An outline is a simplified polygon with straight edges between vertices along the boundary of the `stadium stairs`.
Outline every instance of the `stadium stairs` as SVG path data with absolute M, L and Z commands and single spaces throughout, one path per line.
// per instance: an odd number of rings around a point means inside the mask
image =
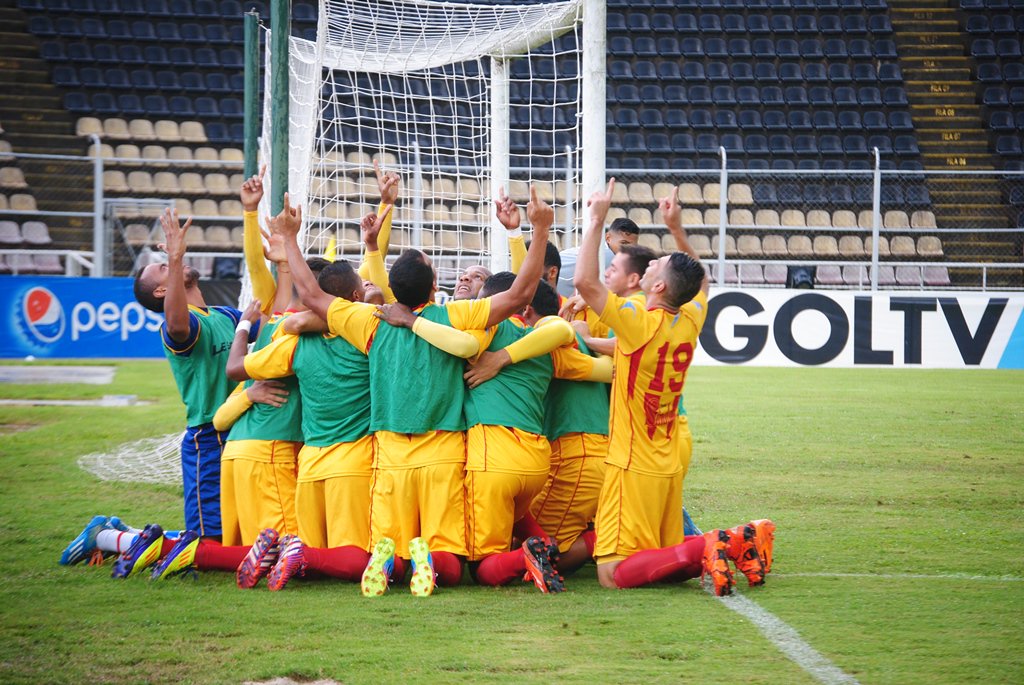
M 0 123 L 15 152 L 66 155 L 82 155 L 87 153 L 88 143 L 75 135 L 74 116 L 63 107 L 61 91 L 52 82 L 49 65 L 41 58 L 38 39 L 28 32 L 25 14 L 9 0 L 0 4 L 0 90 L 5 94 L 0 100 Z M 80 162 L 76 171 L 72 171 L 67 163 L 57 160 L 21 158 L 18 163 L 41 211 L 93 212 L 93 198 L 91 168 L 87 178 L 82 176 Z M 45 217 L 56 247 L 91 250 L 92 219 L 68 217 Z
M 962 12 L 943 0 L 888 0 L 900 65 L 903 72 L 923 165 L 926 170 L 993 170 L 1000 167 L 998 157 L 990 151 L 988 125 L 983 119 L 973 72 L 976 66 L 967 52 L 967 36 L 961 28 Z M 1012 225 L 1016 218 L 1010 216 L 995 179 L 977 178 L 968 183 L 953 177 L 930 177 L 928 185 L 938 226 L 953 228 L 966 226 L 999 228 Z M 942 239 L 947 258 L 958 261 L 1013 261 L 1018 259 L 1013 235 L 1001 240 L 1001 234 L 952 234 Z M 1002 284 L 997 270 L 990 275 L 989 285 L 1019 285 L 1010 281 Z M 955 283 L 958 274 L 950 273 Z

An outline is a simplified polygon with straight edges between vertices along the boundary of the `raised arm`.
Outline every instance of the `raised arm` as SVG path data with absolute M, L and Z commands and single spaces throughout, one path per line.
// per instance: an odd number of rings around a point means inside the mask
M 229 351 L 229 355 L 226 367 L 226 373 L 229 379 L 236 381 L 243 381 L 249 378 L 244 367 L 244 359 L 248 349 L 248 341 L 251 328 L 259 319 L 262 307 L 259 300 L 253 299 L 243 312 L 241 319 L 236 327 L 235 334 Z
M 304 305 L 322 319 L 326 320 L 328 309 L 335 298 L 321 289 L 305 260 L 297 241 L 297 236 L 302 223 L 302 206 L 292 207 L 289 202 L 289 194 L 284 194 L 284 206 L 280 214 L 269 221 L 272 233 L 282 236 L 290 270 L 294 284 Z
M 278 271 L 278 280 L 276 286 L 276 290 L 270 312 L 282 312 L 286 310 L 291 302 L 293 286 L 293 282 L 285 248 L 284 240 L 282 236 L 260 230 L 267 244 L 262 248 L 266 259 L 275 263 Z M 267 315 L 267 307 L 264 305 L 263 313 Z
M 521 218 L 517 206 L 505 193 L 504 188 L 499 188 L 498 197 L 495 201 L 496 216 L 501 224 L 506 228 L 511 261 L 510 266 L 510 272 L 518 274 L 526 255 L 525 242 L 520 227 Z
M 675 242 L 678 251 L 686 253 L 699 262 L 700 258 L 690 244 L 685 230 L 682 225 L 681 216 L 681 207 L 678 201 L 678 186 L 674 186 L 670 195 L 659 200 L 659 207 L 667 227 Z M 709 292 L 710 276 L 705 268 L 705 276 L 700 289 L 706 294 Z
M 616 179 L 611 178 L 605 191 L 596 191 L 587 202 L 591 210 L 590 221 L 579 250 L 574 278 L 574 284 L 578 292 L 592 309 L 599 313 L 603 312 L 607 299 L 608 292 L 601 279 L 599 260 L 599 250 L 606 216 L 610 206 Z
M 388 207 L 396 204 L 399 193 L 400 178 L 396 172 L 382 172 L 378 160 L 374 159 L 373 165 L 381 199 L 377 214 L 384 215 Z M 393 212 L 387 215 L 379 230 L 378 243 L 378 250 L 383 254 L 387 254 L 389 247 L 391 229 L 393 217 Z M 369 248 L 367 248 L 362 264 L 358 267 L 358 273 L 363 280 L 369 280 L 375 282 L 371 270 Z
M 165 286 L 164 312 L 167 333 L 171 340 L 180 343 L 188 338 L 190 330 L 190 320 L 184 278 L 184 256 L 186 252 L 185 234 L 192 223 L 192 218 L 187 219 L 184 226 L 180 225 L 177 209 L 167 208 L 159 219 L 165 235 L 165 242 L 158 246 L 167 253 L 167 278 Z
M 385 303 L 394 303 L 396 299 L 390 287 L 384 261 L 379 246 L 379 235 L 384 231 L 384 226 L 390 223 L 390 216 L 385 219 L 383 223 L 377 221 L 379 215 L 371 213 L 363 217 L 360 225 L 362 237 L 366 250 L 364 257 L 364 263 L 360 268 L 359 274 L 364 280 L 368 280 L 381 289 Z M 383 211 L 389 215 L 392 211 L 391 207 L 385 207 Z M 366 274 L 362 273 L 365 266 Z
M 490 298 L 490 312 L 486 326 L 492 326 L 521 310 L 532 300 L 542 274 L 548 236 L 554 217 L 553 208 L 537 196 L 536 188 L 531 185 L 531 199 L 527 206 L 527 215 L 533 230 L 531 245 L 521 268 L 509 289 Z
M 264 260 L 264 247 L 260 238 L 261 233 L 258 222 L 258 206 L 264 194 L 263 179 L 267 166 L 263 164 L 259 173 L 245 180 L 240 189 L 240 200 L 243 207 L 243 248 L 246 266 L 249 274 L 254 298 L 264 303 L 264 313 L 268 315 L 274 311 L 276 285 L 273 275 Z

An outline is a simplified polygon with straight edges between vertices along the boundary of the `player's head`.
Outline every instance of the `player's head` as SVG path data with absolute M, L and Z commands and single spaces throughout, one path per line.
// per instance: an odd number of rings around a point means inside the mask
M 559 301 L 558 294 L 554 287 L 545 280 L 541 280 L 530 304 L 525 311 L 524 318 L 528 324 L 532 325 L 538 320 L 547 316 L 557 316 L 559 309 Z
M 605 237 L 606 244 L 613 253 L 618 253 L 620 249 L 623 245 L 638 243 L 640 230 L 637 224 L 629 218 L 617 218 L 612 222 L 607 231 Z
M 504 271 L 493 274 L 486 279 L 479 290 L 479 297 L 489 297 L 509 290 L 515 280 L 516 275 L 509 271 Z
M 319 276 L 325 267 L 329 266 L 332 262 L 321 257 L 310 257 L 305 260 L 307 264 L 314 276 Z
M 399 257 L 392 266 L 389 273 L 389 284 L 397 301 L 411 308 L 415 308 L 428 302 L 432 299 L 436 288 L 436 276 L 428 256 L 419 250 L 407 249 Z
M 134 294 L 137 301 L 145 308 L 153 312 L 164 313 L 164 300 L 166 293 L 166 285 L 168 278 L 168 266 L 164 263 L 152 263 L 137 272 L 134 284 Z M 185 265 L 183 269 L 184 282 L 186 291 L 198 287 L 199 272 L 191 266 Z
M 693 299 L 701 289 L 705 276 L 705 270 L 699 261 L 685 253 L 675 252 L 650 262 L 640 285 L 648 297 L 648 301 L 655 298 L 672 308 L 677 308 Z
M 351 301 L 358 302 L 363 300 L 364 292 L 362 280 L 349 262 L 345 260 L 339 260 L 332 263 L 328 263 L 321 271 L 317 279 L 318 284 L 323 291 L 331 295 Z
M 372 304 L 381 305 L 385 303 L 383 291 L 370 280 L 363 280 L 364 295 L 363 302 Z
M 480 296 L 481 289 L 484 283 L 492 274 L 490 270 L 482 266 L 475 265 L 466 268 L 458 277 L 456 286 L 453 293 L 453 299 L 458 300 L 475 299 Z
M 657 258 L 656 254 L 645 246 L 627 244 L 622 246 L 617 254 L 615 254 L 605 271 L 604 278 L 605 286 L 612 292 L 620 296 L 625 296 L 637 291 L 640 287 L 641 280 L 651 261 Z
M 561 257 L 557 248 L 553 243 L 549 242 L 546 245 L 546 250 L 544 260 L 544 268 L 542 280 L 557 288 L 559 275 L 562 265 Z M 526 246 L 528 250 L 532 241 L 526 241 Z

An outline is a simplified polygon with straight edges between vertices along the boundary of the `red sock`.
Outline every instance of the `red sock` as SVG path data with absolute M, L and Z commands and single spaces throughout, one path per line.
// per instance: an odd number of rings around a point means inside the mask
M 199 570 L 217 570 L 235 572 L 252 547 L 244 546 L 224 546 L 215 541 L 207 540 L 201 540 L 196 550 L 195 563 Z
M 462 566 L 461 562 L 457 556 L 449 552 L 431 552 L 435 574 L 437 575 L 436 584 L 440 586 L 447 587 L 455 586 L 460 582 L 462 574 Z
M 638 552 L 620 563 L 614 571 L 614 581 L 619 588 L 632 588 L 650 584 L 670 577 L 674 580 L 680 581 L 700 576 L 702 569 L 702 560 L 704 549 L 704 536 L 692 536 L 685 539 L 683 543 L 669 547 Z
M 587 548 L 588 556 L 593 557 L 596 544 L 596 531 L 592 530 L 586 530 L 581 536 Z
M 160 557 L 161 558 L 165 557 L 178 541 L 177 539 L 169 539 L 165 537 L 162 539 Z
M 513 537 L 524 542 L 527 538 L 536 536 L 542 538 L 546 543 L 550 544 L 550 538 L 547 533 L 543 530 L 531 513 L 527 512 L 522 518 L 515 522 L 513 529 Z
M 497 586 L 504 585 L 517 579 L 521 579 L 527 571 L 523 552 L 521 548 L 509 552 L 494 554 L 482 560 L 476 570 L 476 580 L 480 585 Z
M 391 583 L 398 583 L 404 580 L 407 570 L 406 561 L 400 557 L 396 556 L 394 559 L 394 564 L 390 579 Z
M 304 552 L 307 570 L 315 571 L 327 576 L 355 582 L 360 581 L 370 557 L 369 553 L 357 546 L 344 546 L 330 549 L 306 547 Z

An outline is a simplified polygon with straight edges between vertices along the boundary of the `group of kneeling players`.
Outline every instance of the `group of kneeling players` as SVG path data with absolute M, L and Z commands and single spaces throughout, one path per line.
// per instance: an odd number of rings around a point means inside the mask
M 195 270 L 184 264 L 186 229 L 171 209 L 161 217 L 167 262 L 147 265 L 136 277 L 135 294 L 141 305 L 166 317 L 159 332 L 188 416 L 182 451 L 186 530 L 165 532 L 158 524 L 133 529 L 116 517 L 95 516 L 61 555 L 62 565 L 117 555 L 112 575 L 124 578 L 147 570 L 155 580 L 195 569 L 234 571 L 238 587 L 252 588 L 266 575 L 268 588 L 279 591 L 295 576 L 319 575 L 360 582 L 362 594 L 375 597 L 409 576 L 410 591 L 419 597 L 461 582 L 466 561 L 473 580 L 487 586 L 525 579 L 545 593 L 564 591 L 564 577 L 594 558 L 602 586 L 623 588 L 708 575 L 716 595 L 729 594 L 734 583 L 729 561 L 756 586 L 771 568 L 774 524 L 766 518 L 702 534 L 684 535 L 683 482 L 691 456 L 691 438 L 682 404 L 683 385 L 707 311 L 708 278 L 682 228 L 676 192 L 660 201 L 661 214 L 680 251 L 662 257 L 635 243 L 636 230 L 614 223 L 605 241 L 615 254 L 601 277 L 599 252 L 615 179 L 589 199 L 590 217 L 573 276 L 577 294 L 565 301 L 557 295 L 558 253 L 547 241 L 554 211 L 532 191 L 526 209 L 533 240 L 522 239 L 519 208 L 502 193 L 495 203 L 498 220 L 507 228 L 513 271 L 492 274 L 481 265 L 464 269 L 450 302 L 435 305 L 436 273 L 424 252 L 406 249 L 386 272 L 385 261 L 400 178 L 377 168 L 381 206 L 360 223 L 365 256 L 358 270 L 344 260 L 306 259 L 297 242 L 303 211 L 288 204 L 261 232 L 256 211 L 263 194 L 262 171 L 242 186 L 246 261 L 255 298 L 245 310 L 206 306 Z

